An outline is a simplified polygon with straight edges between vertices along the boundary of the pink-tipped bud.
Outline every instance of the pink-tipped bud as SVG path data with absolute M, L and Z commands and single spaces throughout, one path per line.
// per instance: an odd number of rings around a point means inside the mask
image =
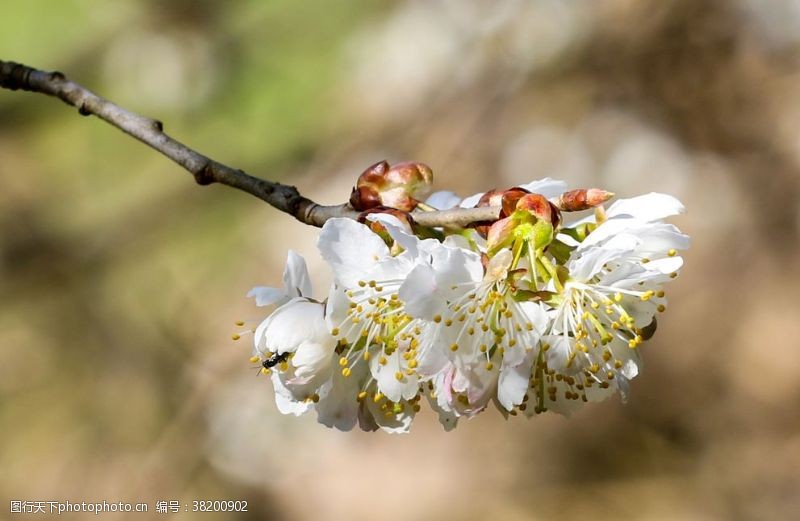
M 433 175 L 431 169 L 425 164 L 413 162 L 403 162 L 390 167 L 386 161 L 381 161 L 369 167 L 360 175 L 351 195 L 350 204 L 357 210 L 365 210 L 380 205 L 389 207 L 404 211 L 412 211 L 417 205 L 419 200 L 427 195 L 431 189 Z
M 535 194 L 531 193 L 523 196 L 517 201 L 516 210 L 524 210 L 532 214 L 538 219 L 551 223 L 554 228 L 558 226 L 561 221 L 561 216 L 558 208 L 544 197 L 540 194 Z
M 530 213 L 539 219 L 546 221 L 552 221 L 552 205 L 545 197 L 539 194 L 527 194 L 517 200 L 515 208 L 517 210 L 524 210 Z
M 606 190 L 591 188 L 593 189 L 577 189 L 566 192 L 560 195 L 555 205 L 561 210 L 567 212 L 586 210 L 600 205 L 611 199 L 615 194 Z
M 512 243 L 514 238 L 513 234 L 514 230 L 518 223 L 514 221 L 511 217 L 506 217 L 496 221 L 490 226 L 488 227 L 487 236 L 487 249 L 491 252 L 495 250 L 506 246 Z

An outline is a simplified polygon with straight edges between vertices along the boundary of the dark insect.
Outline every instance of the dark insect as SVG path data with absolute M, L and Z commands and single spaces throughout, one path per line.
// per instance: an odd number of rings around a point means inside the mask
M 289 357 L 289 352 L 282 353 L 277 353 L 268 358 L 262 361 L 262 365 L 264 369 L 269 369 L 285 361 Z

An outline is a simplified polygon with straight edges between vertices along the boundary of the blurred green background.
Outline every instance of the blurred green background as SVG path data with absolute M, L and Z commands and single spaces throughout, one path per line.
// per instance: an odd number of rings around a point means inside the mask
M 671 307 L 645 351 L 645 372 L 634 381 L 628 405 L 612 399 L 566 419 L 552 415 L 506 422 L 493 410 L 444 434 L 432 414 L 421 414 L 408 436 L 334 432 L 307 418 L 282 417 L 275 409 L 270 385 L 249 366 L 249 340 L 231 341 L 236 319 L 259 321 L 261 311 L 243 296 L 253 285 L 278 285 L 287 248 L 307 256 L 319 291 L 331 279 L 314 250 L 314 231 L 247 195 L 219 186 L 200 188 L 177 166 L 106 124 L 41 95 L 0 90 L 0 498 L 38 500 L 151 502 L 150 518 L 156 500 L 247 499 L 251 511 L 239 519 L 489 519 L 774 520 L 800 517 L 800 197 L 800 6 L 793 0 L 410 1 L 162 1 L 4 1 L 0 18 L 0 57 L 63 73 L 131 110 L 165 121 L 166 132 L 216 159 L 267 178 L 289 182 L 320 203 L 342 203 L 360 170 L 379 159 L 423 161 L 433 166 L 437 187 L 466 194 L 549 176 L 565 178 L 572 186 L 599 186 L 625 197 L 656 190 L 671 193 L 685 201 L 689 213 L 675 221 L 694 239 L 684 274 L 670 288 Z

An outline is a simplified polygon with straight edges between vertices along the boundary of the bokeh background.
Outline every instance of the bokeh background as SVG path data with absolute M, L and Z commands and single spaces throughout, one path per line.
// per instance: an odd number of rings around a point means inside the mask
M 0 20 L 0 58 L 58 70 L 131 110 L 164 120 L 168 132 L 206 154 L 262 177 L 289 182 L 320 203 L 343 203 L 358 172 L 376 160 L 421 160 L 433 166 L 437 186 L 465 194 L 548 176 L 564 178 L 573 186 L 599 186 L 625 196 L 660 190 L 682 198 L 689 212 L 674 221 L 694 238 L 655 339 L 645 346 L 646 366 L 626 405 L 613 398 L 567 419 L 553 415 L 506 421 L 492 410 L 445 434 L 430 411 L 419 416 L 409 436 L 333 432 L 307 418 L 282 417 L 275 408 L 270 384 L 249 366 L 249 340 L 231 341 L 236 319 L 259 321 L 261 311 L 244 297 L 250 286 L 279 284 L 287 248 L 306 255 L 320 289 L 331 280 L 314 250 L 314 231 L 245 194 L 220 186 L 198 187 L 182 169 L 107 125 L 40 95 L 0 90 L 0 499 L 4 519 L 10 500 L 150 501 L 151 516 L 155 500 L 236 499 L 250 502 L 248 515 L 201 514 L 203 519 L 354 520 L 460 519 L 772 520 L 800 518 L 800 6 L 796 0 L 393 1 L 196 1 L 4 0 Z

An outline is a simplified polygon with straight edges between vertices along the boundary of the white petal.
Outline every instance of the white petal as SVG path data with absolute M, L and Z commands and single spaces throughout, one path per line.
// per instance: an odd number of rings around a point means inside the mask
M 479 192 L 481 193 L 474 194 L 462 200 L 458 207 L 465 208 L 471 208 L 475 207 L 483 196 L 485 192 Z
M 359 280 L 364 280 L 375 267 L 375 263 L 389 255 L 389 250 L 381 238 L 363 225 L 351 219 L 343 218 L 334 218 L 327 221 L 321 231 L 317 244 L 322 256 L 332 267 L 336 279 L 346 287 L 355 287 Z
M 283 414 L 291 414 L 296 416 L 300 416 L 306 412 L 311 408 L 312 402 L 305 400 L 297 400 L 282 382 L 278 373 L 274 371 L 271 375 L 275 396 L 276 405 L 279 411 Z
M 532 193 L 540 194 L 549 199 L 556 197 L 567 191 L 567 183 L 563 181 L 553 179 L 548 177 L 543 179 L 534 181 L 523 185 L 519 185 L 519 187 L 527 190 Z
M 380 357 L 376 356 L 370 360 L 370 370 L 377 383 L 378 388 L 390 401 L 397 402 L 403 399 L 410 399 L 417 393 L 418 387 L 418 379 L 416 375 L 408 375 L 403 373 L 401 381 L 396 378 L 396 374 L 403 369 L 400 364 L 400 350 L 398 349 L 393 354 L 385 356 L 387 364 L 380 364 Z
M 270 351 L 279 353 L 294 352 L 301 343 L 308 341 L 314 341 L 325 342 L 330 338 L 324 318 L 324 305 L 301 298 L 298 298 L 290 301 L 279 308 L 268 318 L 268 322 L 262 332 L 266 348 Z
M 457 207 L 461 201 L 461 198 L 451 191 L 436 191 L 424 202 L 428 205 L 439 210 L 444 210 Z
M 284 285 L 286 290 L 286 294 L 292 297 L 297 297 L 301 296 L 310 297 L 312 293 L 312 286 L 304 258 L 292 250 L 289 250 L 286 265 L 283 276 Z
M 251 289 L 247 294 L 247 298 L 256 298 L 256 306 L 265 306 L 277 303 L 281 304 L 288 299 L 285 291 L 281 289 L 271 287 L 259 286 Z
M 605 213 L 610 217 L 614 217 L 622 215 L 628 215 L 646 221 L 656 221 L 670 216 L 679 214 L 684 212 L 685 208 L 681 202 L 673 197 L 665 194 L 657 193 L 651 193 L 627 199 L 622 199 L 618 200 L 611 205 Z
M 490 259 L 486 270 L 485 279 L 488 281 L 498 281 L 506 278 L 509 268 L 513 260 L 513 255 L 510 249 L 506 248 L 501 250 Z
M 335 341 L 331 336 L 328 342 L 322 343 L 311 341 L 304 342 L 299 345 L 292 359 L 292 364 L 295 368 L 295 374 L 299 381 L 305 383 L 315 378 L 324 380 L 329 376 L 335 347 Z
M 498 384 L 497 398 L 500 403 L 506 410 L 510 411 L 517 405 L 521 404 L 530 384 L 532 366 L 534 359 L 533 353 L 530 353 L 523 362 L 515 367 L 505 367 L 501 369 Z
M 586 281 L 590 279 L 599 272 L 605 264 L 621 257 L 625 252 L 596 247 L 585 250 L 580 253 L 580 257 L 576 260 L 568 262 L 568 267 L 571 277 L 579 281 Z
M 415 267 L 408 275 L 406 279 L 400 287 L 398 293 L 399 298 L 405 303 L 405 312 L 416 318 L 432 319 L 435 315 L 441 313 L 446 307 L 446 301 L 437 291 L 436 273 L 431 266 L 421 264 Z

